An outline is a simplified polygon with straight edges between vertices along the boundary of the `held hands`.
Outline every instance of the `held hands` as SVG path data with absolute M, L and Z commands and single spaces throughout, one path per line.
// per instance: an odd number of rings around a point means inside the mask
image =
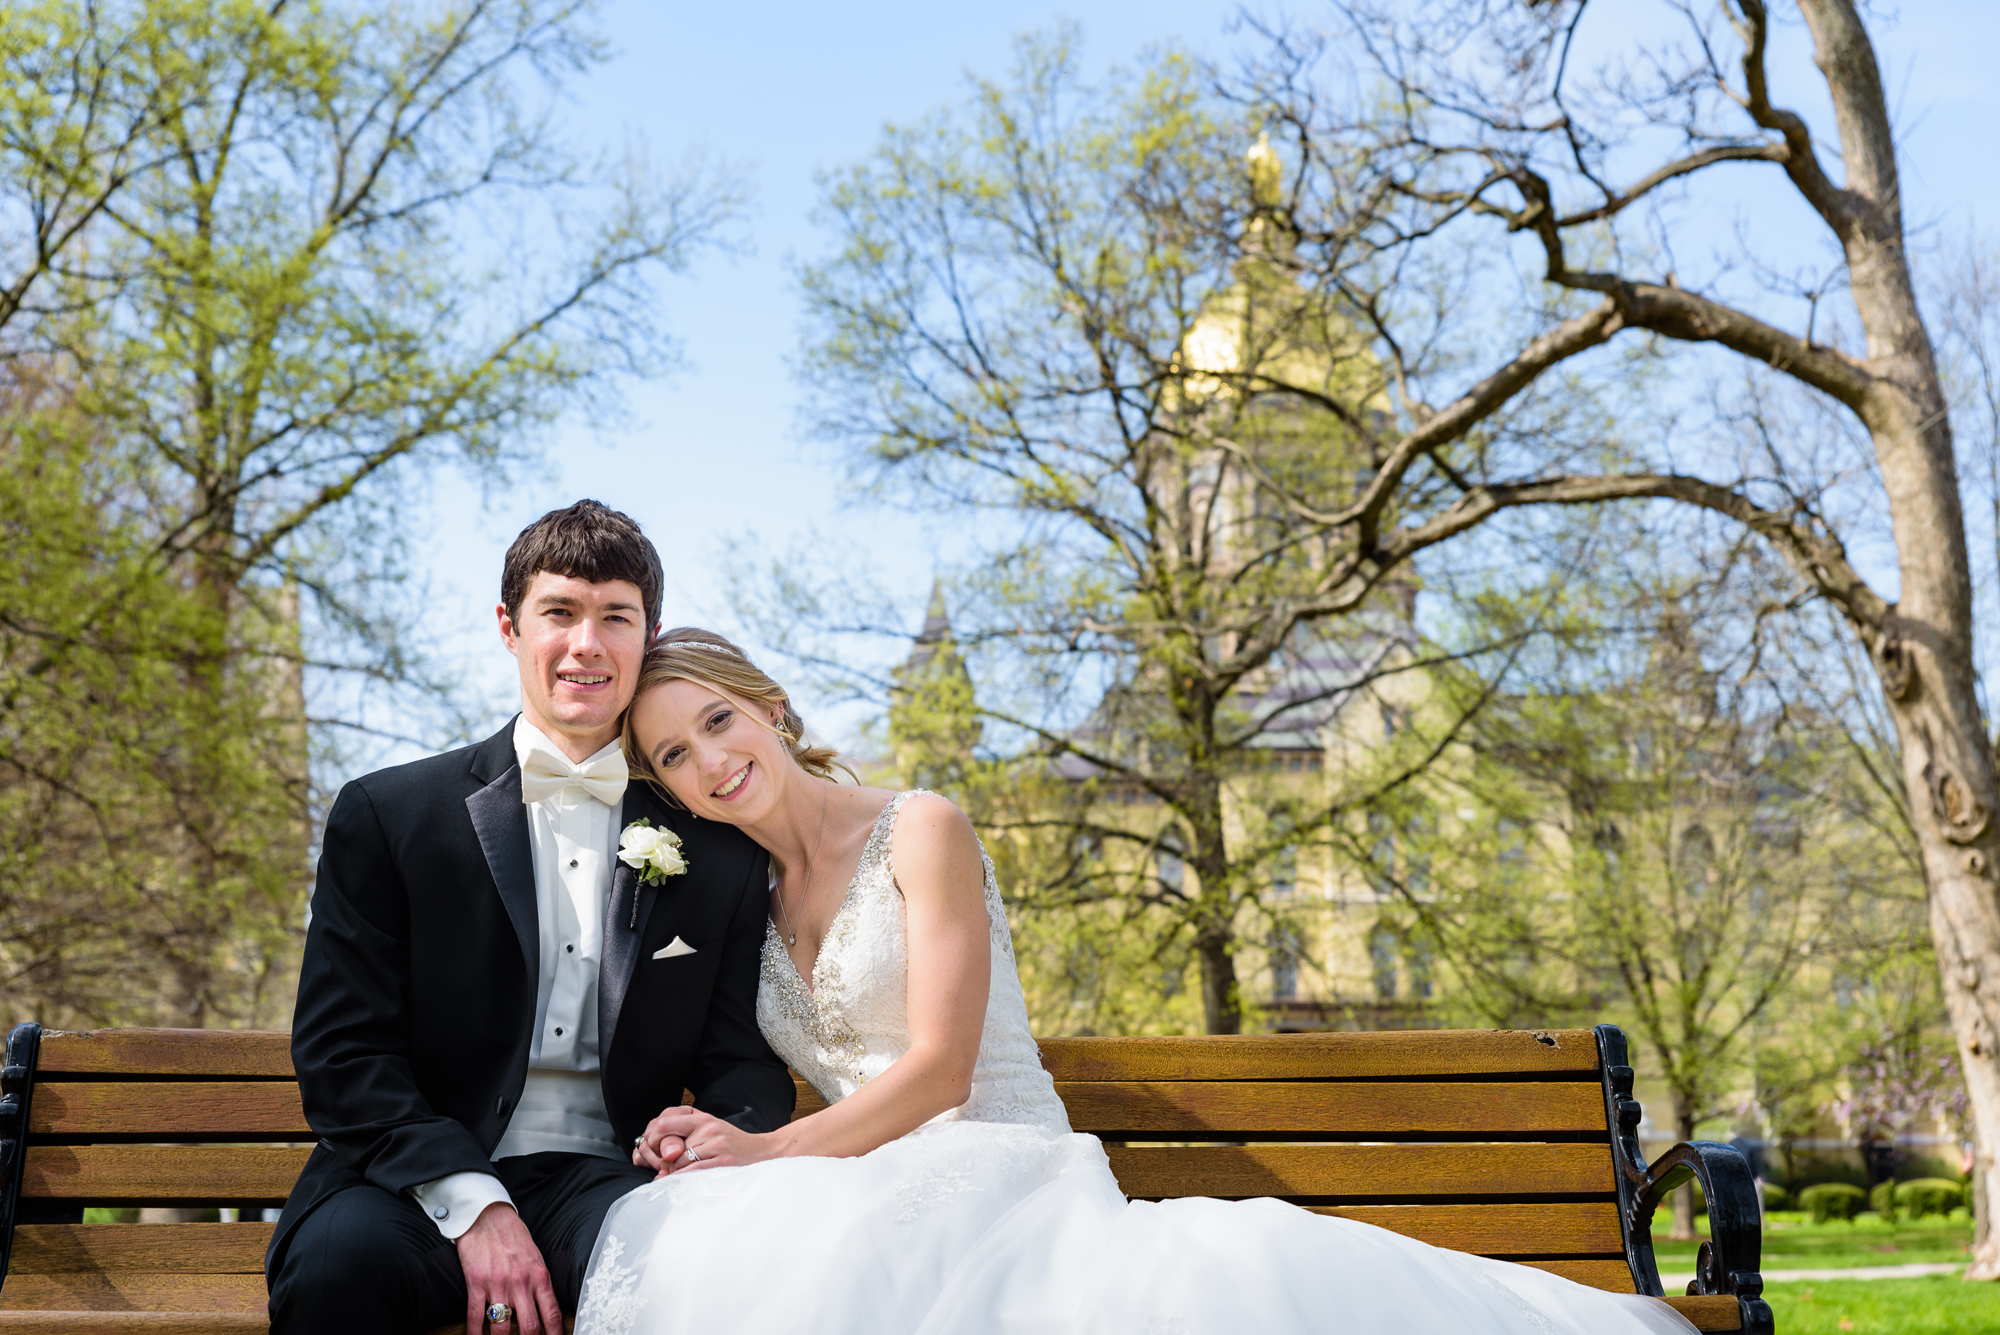
M 632 1157 L 634 1165 L 656 1170 L 656 1177 L 664 1175 L 683 1153 L 684 1143 L 678 1134 L 659 1134 L 656 1130 L 659 1118 L 649 1125 L 645 1134 L 636 1142 Z
M 658 1178 L 674 1173 L 756 1162 L 779 1154 L 773 1137 L 745 1131 L 730 1123 L 690 1107 L 679 1106 L 666 1109 L 649 1124 L 634 1153 L 634 1163 L 656 1168 Z
M 504 1303 L 514 1312 L 511 1323 L 494 1325 L 491 1335 L 563 1335 L 563 1320 L 544 1261 L 528 1230 L 512 1206 L 500 1201 L 486 1206 L 472 1226 L 455 1241 L 467 1289 L 466 1335 L 486 1335 L 486 1309 L 492 1303 Z

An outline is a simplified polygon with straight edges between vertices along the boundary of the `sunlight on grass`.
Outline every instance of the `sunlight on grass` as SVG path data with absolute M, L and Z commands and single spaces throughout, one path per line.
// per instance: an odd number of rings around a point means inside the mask
M 1991 1335 L 2000 1329 L 2000 1284 L 1967 1284 L 1958 1278 L 1941 1276 L 1921 1279 L 1782 1283 L 1767 1286 L 1766 1293 L 1779 1335 Z
M 1850 1222 L 1815 1224 L 1798 1214 L 1774 1213 L 1763 1232 L 1762 1270 L 1964 1262 L 1973 1225 L 1962 1209 L 1949 1218 L 1902 1219 L 1890 1224 L 1871 1213 Z M 1655 1254 L 1663 1271 L 1692 1271 L 1700 1242 L 1668 1242 L 1663 1225 L 1654 1234 Z

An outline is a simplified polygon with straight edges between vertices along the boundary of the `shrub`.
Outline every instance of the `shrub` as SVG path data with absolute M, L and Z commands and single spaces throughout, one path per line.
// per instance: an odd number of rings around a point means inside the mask
M 1912 1154 L 1903 1154 L 1899 1159 L 1895 1174 L 1896 1179 L 1901 1182 L 1923 1179 L 1941 1179 L 1957 1182 L 1960 1177 L 1955 1165 L 1935 1156 Z
M 1895 1207 L 1914 1217 L 1933 1215 L 1943 1216 L 1964 1203 L 1964 1193 L 1959 1184 L 1948 1179 L 1936 1178 L 1923 1178 L 1897 1184 L 1894 1190 Z
M 1886 1221 L 1893 1222 L 1896 1217 L 1896 1184 L 1892 1181 L 1885 1181 L 1876 1185 L 1868 1194 L 1869 1208 Z
M 1815 1223 L 1825 1223 L 1835 1219 L 1851 1220 L 1861 1209 L 1867 1194 L 1859 1187 L 1845 1182 L 1824 1182 L 1803 1189 L 1798 1195 L 1799 1205 L 1810 1213 Z
M 1790 1202 L 1790 1196 L 1783 1186 L 1767 1181 L 1760 1184 L 1763 1208 L 1767 1215 L 1772 1211 L 1786 1209 Z

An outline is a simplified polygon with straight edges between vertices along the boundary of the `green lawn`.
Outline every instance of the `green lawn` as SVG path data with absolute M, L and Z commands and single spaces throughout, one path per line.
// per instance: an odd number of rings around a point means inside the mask
M 1970 1284 L 1950 1275 L 1910 1279 L 1767 1283 L 1766 1296 L 1773 1310 L 1778 1335 L 1992 1335 L 2000 1330 L 2000 1285 Z M 1764 1271 L 1963 1261 L 1971 1237 L 1971 1223 L 1961 1210 L 1952 1219 L 1901 1220 L 1891 1225 L 1866 1212 L 1853 1222 L 1816 1225 L 1797 1213 L 1777 1212 L 1767 1219 L 1761 1265 Z M 1663 1271 L 1692 1271 L 1699 1244 L 1668 1242 L 1663 1218 L 1655 1234 L 1655 1252 Z
M 1777 1335 L 1989 1335 L 2000 1330 L 2000 1284 L 1968 1284 L 1952 1275 L 1914 1279 L 1783 1283 L 1766 1286 L 1766 1298 L 1772 1307 Z
M 1870 1212 L 1853 1221 L 1815 1225 L 1806 1216 L 1789 1212 L 1774 1212 L 1765 1225 L 1761 1266 L 1764 1271 L 1806 1268 L 1835 1268 L 1963 1261 L 1970 1240 L 1971 1223 L 1962 1210 L 1949 1219 L 1927 1218 L 1886 1223 Z M 1667 1241 L 1665 1220 L 1656 1220 L 1655 1249 L 1661 1270 L 1692 1271 L 1699 1244 Z M 1705 1220 L 1698 1220 L 1698 1226 L 1705 1232 Z

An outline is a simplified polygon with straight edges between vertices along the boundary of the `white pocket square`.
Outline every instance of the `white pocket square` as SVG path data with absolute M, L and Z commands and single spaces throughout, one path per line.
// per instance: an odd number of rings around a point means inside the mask
M 652 955 L 655 960 L 675 958 L 697 953 L 695 948 L 689 945 L 677 935 L 670 944 Z

